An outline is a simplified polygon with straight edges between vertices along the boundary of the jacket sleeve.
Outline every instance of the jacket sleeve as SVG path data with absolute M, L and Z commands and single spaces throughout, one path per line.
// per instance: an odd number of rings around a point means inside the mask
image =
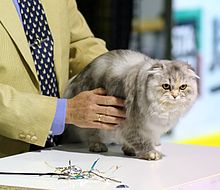
M 69 0 L 68 2 L 69 14 L 70 36 L 70 43 L 71 41 L 70 48 L 70 77 L 74 76 L 77 73 L 81 70 L 95 58 L 104 53 L 108 51 L 106 48 L 105 43 L 104 41 L 98 38 L 95 38 L 93 34 L 89 28 L 85 20 L 81 14 L 78 10 L 77 7 L 75 0 Z
M 49 97 L 36 94 L 26 93 L 15 90 L 13 87 L 6 85 L 0 83 L 0 135 L 8 138 L 17 140 L 32 144 L 35 144 L 40 146 L 44 146 L 53 120 L 56 108 L 56 104 L 57 100 L 56 98 Z

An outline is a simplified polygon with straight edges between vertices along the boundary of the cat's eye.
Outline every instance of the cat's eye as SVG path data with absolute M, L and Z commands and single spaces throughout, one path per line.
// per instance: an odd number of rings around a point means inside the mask
M 162 84 L 163 89 L 168 90 L 172 89 L 171 88 L 170 85 L 166 83 L 167 84 Z
M 181 90 L 185 90 L 187 86 L 187 84 L 184 84 L 180 86 L 179 89 Z

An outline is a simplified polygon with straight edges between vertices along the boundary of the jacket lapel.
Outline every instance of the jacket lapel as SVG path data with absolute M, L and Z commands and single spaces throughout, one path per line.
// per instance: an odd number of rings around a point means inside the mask
M 27 41 L 23 28 L 23 27 L 17 12 L 12 1 L 13 0 L 1 0 L 0 3 L 0 21 L 8 32 L 11 37 L 16 45 L 18 49 L 24 58 L 31 70 L 36 79 L 36 81 L 38 81 L 36 72 L 33 60 Z

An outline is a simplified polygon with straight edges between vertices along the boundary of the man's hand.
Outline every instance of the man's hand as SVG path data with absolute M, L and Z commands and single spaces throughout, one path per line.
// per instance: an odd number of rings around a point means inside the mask
M 67 124 L 73 124 L 79 127 L 84 128 L 94 128 L 107 129 L 111 130 L 118 126 L 125 118 L 124 104 L 124 100 L 111 96 L 106 96 L 106 92 L 103 88 L 100 88 L 89 91 L 85 91 L 72 98 L 67 100 L 66 121 Z

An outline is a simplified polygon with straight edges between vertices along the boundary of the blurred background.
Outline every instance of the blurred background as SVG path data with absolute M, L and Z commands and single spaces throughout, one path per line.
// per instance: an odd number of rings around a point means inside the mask
M 200 77 L 199 84 L 199 96 L 197 101 L 188 114 L 180 120 L 178 126 L 162 138 L 163 141 L 207 145 L 220 145 L 220 50 L 220 11 L 219 0 L 153 0 L 77 0 L 78 7 L 81 12 L 87 21 L 94 35 L 105 40 L 109 50 L 114 49 L 131 49 L 139 51 L 153 58 L 164 59 L 177 59 L 185 61 L 191 64 Z

